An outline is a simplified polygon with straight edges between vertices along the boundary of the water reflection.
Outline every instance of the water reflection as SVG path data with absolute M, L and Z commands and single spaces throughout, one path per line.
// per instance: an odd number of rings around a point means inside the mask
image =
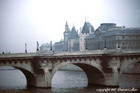
M 32 88 L 26 87 L 27 83 L 26 79 L 24 75 L 20 70 L 16 69 L 8 70 L 10 69 L 1 69 L 0 72 L 0 93 L 30 93 L 60 93 L 60 92 L 63 93 L 71 93 L 73 91 L 79 91 L 84 90 L 85 87 L 87 87 L 87 78 L 84 72 L 80 71 L 57 71 L 54 76 L 52 82 L 52 88 L 50 89 L 46 89 Z
M 57 71 L 53 77 L 52 82 L 52 88 L 70 88 L 83 87 L 87 87 L 88 83 L 88 81 L 86 75 L 83 71 Z
M 6 69 L 4 70 L 0 70 L 0 88 L 5 89 L 26 89 L 26 85 L 27 85 L 25 76 L 24 75 L 20 70 L 15 69 L 9 70 L 10 69 Z
M 95 90 L 100 89 L 105 89 L 108 87 L 102 86 L 88 86 L 88 81 L 85 73 L 81 71 L 57 71 L 54 76 L 52 80 L 52 88 L 48 89 L 33 88 L 27 87 L 25 86 L 27 85 L 25 76 L 24 75 L 22 72 L 16 69 L 12 70 L 0 70 L 0 93 L 102 93 Z M 114 92 L 105 92 L 108 93 L 140 93 L 140 91 L 131 92 L 125 91 L 127 92 L 120 92 L 116 91 Z

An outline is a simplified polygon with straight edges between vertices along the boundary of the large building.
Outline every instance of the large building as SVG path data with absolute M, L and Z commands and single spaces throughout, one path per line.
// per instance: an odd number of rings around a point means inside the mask
M 74 26 L 73 26 L 71 30 L 69 29 L 68 24 L 66 21 L 64 35 L 64 39 L 62 42 L 62 40 L 59 42 L 55 43 L 54 47 L 54 51 L 57 51 L 55 52 L 60 51 L 58 52 L 63 51 L 85 51 L 85 38 L 89 35 L 93 33 L 94 33 L 94 28 L 90 23 L 85 21 L 84 25 L 82 29 L 80 27 L 80 31 L 78 35 L 78 30 L 76 30 Z M 57 47 L 58 45 L 62 47 Z
M 55 42 L 54 47 L 54 51 L 56 52 L 60 52 L 64 51 L 65 47 L 64 46 L 64 40 L 62 40 L 58 42 Z
M 140 28 L 125 28 L 124 26 L 120 27 L 116 26 L 116 24 L 112 23 L 104 23 L 102 24 L 98 27 L 94 33 L 95 34 L 91 34 L 86 38 L 87 44 L 87 49 L 90 50 L 94 50 L 108 48 L 106 49 L 111 50 L 119 48 L 123 50 L 140 50 Z
M 40 50 L 42 52 L 48 52 L 50 49 L 50 44 L 46 43 L 42 44 L 41 43 Z
M 116 26 L 116 24 L 114 23 L 104 23 L 100 24 L 100 25 L 95 31 L 94 28 L 90 23 L 85 21 L 85 22 L 82 28 L 81 27 L 79 32 L 78 34 L 78 30 L 73 26 L 71 30 L 70 29 L 67 22 L 66 21 L 64 35 L 64 40 L 59 41 L 54 44 L 54 52 L 68 51 L 70 52 L 75 51 L 79 51 L 96 50 L 100 50 L 104 49 L 111 50 L 119 49 L 117 48 L 124 50 L 140 50 L 140 27 L 138 28 L 127 28 L 124 26 Z
M 54 49 L 54 45 L 51 44 L 51 41 L 49 45 L 48 43 L 41 44 L 40 48 L 40 52 L 50 52 L 52 47 L 52 51 Z

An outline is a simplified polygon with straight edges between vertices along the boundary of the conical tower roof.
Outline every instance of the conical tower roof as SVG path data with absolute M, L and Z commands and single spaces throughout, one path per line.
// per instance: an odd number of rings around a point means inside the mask
M 76 31 L 75 27 L 73 27 L 70 33 L 70 39 L 73 39 L 77 38 L 78 34 Z
M 82 31 L 83 35 L 85 32 L 86 34 L 89 33 L 89 29 L 86 22 L 85 21 Z

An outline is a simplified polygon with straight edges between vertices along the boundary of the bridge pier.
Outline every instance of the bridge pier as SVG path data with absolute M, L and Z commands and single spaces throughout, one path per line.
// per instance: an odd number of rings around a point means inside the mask
M 35 75 L 36 79 L 36 83 L 35 87 L 44 88 L 46 88 L 47 87 L 45 81 L 46 83 L 45 76 L 46 75 L 41 74 L 37 74 Z
M 117 67 L 113 67 L 114 77 L 114 85 L 119 86 L 119 75 L 118 68 Z
M 117 67 L 113 67 L 112 69 L 113 71 L 109 73 L 105 73 L 106 81 L 106 86 L 119 86 L 119 73 Z
M 35 80 L 36 81 L 31 82 L 33 81 L 30 79 L 34 79 L 32 78 L 29 79 L 31 80 L 30 82 L 27 77 L 27 87 L 28 86 L 40 88 L 51 88 L 51 75 L 47 74 L 34 74 L 35 78 L 34 76 Z M 29 76 L 28 75 L 28 77 L 29 77 Z M 29 82 L 28 83 L 28 81 L 29 81 Z

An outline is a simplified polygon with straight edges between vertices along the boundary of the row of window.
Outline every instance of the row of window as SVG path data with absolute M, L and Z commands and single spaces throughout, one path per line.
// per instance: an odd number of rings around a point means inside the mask
M 109 36 L 111 37 L 107 36 L 109 37 L 104 37 L 104 39 L 110 40 L 114 40 L 115 38 L 119 38 L 121 40 L 128 40 L 126 39 L 133 40 L 140 40 L 140 36 L 120 36 L 114 37 L 116 36 Z
M 98 42 L 100 43 L 96 42 L 91 42 L 93 43 L 89 42 L 88 41 L 87 45 L 85 43 L 85 47 L 86 46 L 88 47 L 86 48 L 92 49 L 93 48 L 104 47 L 105 45 L 105 43 L 103 42 Z M 122 46 L 120 45 L 125 46 L 129 46 L 127 45 L 131 46 L 129 45 L 134 46 L 140 46 L 140 41 L 135 42 L 129 41 L 131 42 L 128 41 L 126 42 L 119 42 L 119 46 Z M 118 42 L 111 42 L 113 41 L 109 42 L 110 41 L 106 42 L 106 46 L 109 48 L 114 49 L 112 48 L 116 48 L 116 44 L 118 44 Z
M 122 45 L 132 45 L 132 46 L 136 45 L 140 45 L 140 42 L 122 42 Z M 121 44 L 121 43 L 120 42 L 120 44 Z
M 140 46 L 121 46 L 121 49 L 140 49 Z
M 122 39 L 140 39 L 139 36 L 122 36 Z

